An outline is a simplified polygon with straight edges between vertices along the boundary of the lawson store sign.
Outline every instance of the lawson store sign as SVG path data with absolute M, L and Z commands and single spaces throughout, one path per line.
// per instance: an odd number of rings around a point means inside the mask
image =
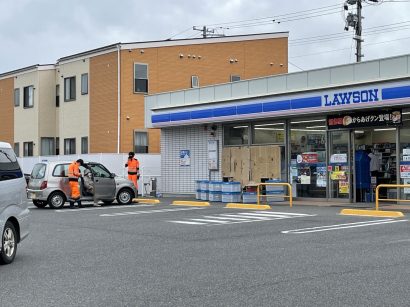
M 334 111 L 338 109 L 345 110 L 367 106 L 390 105 L 388 106 L 398 105 L 403 106 L 403 102 L 410 104 L 410 82 L 405 83 L 385 83 L 384 85 L 355 88 L 344 88 L 337 90 L 327 92 L 323 91 L 310 92 L 303 95 L 290 95 L 276 96 L 269 99 L 253 99 L 246 102 L 220 102 L 212 107 L 208 105 L 204 105 L 187 106 L 179 108 L 153 111 L 151 117 L 151 122 L 154 127 L 161 127 L 192 123 L 211 122 L 209 121 L 219 122 L 227 120 L 254 118 L 265 118 L 268 116 L 291 114 L 303 114 Z

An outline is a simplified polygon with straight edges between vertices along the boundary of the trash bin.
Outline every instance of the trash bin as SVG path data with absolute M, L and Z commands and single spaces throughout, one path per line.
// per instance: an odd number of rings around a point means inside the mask
M 155 177 L 150 179 L 151 181 L 151 189 L 150 196 L 156 197 L 157 195 L 157 177 L 156 179 Z

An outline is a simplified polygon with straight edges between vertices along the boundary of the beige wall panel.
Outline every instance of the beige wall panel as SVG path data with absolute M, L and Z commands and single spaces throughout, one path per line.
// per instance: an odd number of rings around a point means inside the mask
M 142 53 L 141 49 L 123 50 L 121 54 L 121 151 L 126 152 L 133 148 L 133 130 L 144 128 L 144 94 L 134 94 L 133 89 L 134 63 L 143 63 L 148 64 L 149 84 L 149 94 L 186 89 L 191 87 L 191 75 L 198 75 L 200 86 L 210 85 L 230 82 L 230 75 L 239 75 L 241 79 L 258 77 L 287 72 L 287 38 L 273 39 L 199 45 L 176 46 L 144 49 Z M 159 153 L 159 145 L 154 145 L 150 139 L 150 153 Z M 235 60 L 232 64 L 229 59 Z M 282 62 L 284 66 L 278 66 Z M 179 54 L 183 54 L 182 59 Z
M 39 126 L 40 125 L 39 118 L 40 102 L 39 97 L 39 93 L 41 90 L 39 84 L 38 71 L 34 71 L 26 74 L 18 75 L 16 79 L 15 77 L 14 88 L 20 88 L 20 107 L 14 107 L 14 142 L 19 142 L 21 154 L 23 153 L 23 142 L 34 142 L 33 149 L 33 155 L 35 156 L 40 154 Z M 34 86 L 33 108 L 24 108 L 24 87 L 28 86 Z
M 9 78 L 0 80 L 0 110 L 1 108 L 0 117 L 0 141 L 7 142 L 13 144 L 14 142 L 14 102 L 14 78 Z
M 85 73 L 89 73 L 89 60 L 82 60 L 64 64 L 60 64 L 58 70 L 58 74 L 60 77 L 60 94 L 59 121 L 60 153 L 64 154 L 64 139 L 71 138 L 76 138 L 76 154 L 81 153 L 81 137 L 89 137 L 89 121 L 90 107 L 89 98 L 90 94 L 86 95 L 81 95 L 81 75 Z M 76 76 L 76 95 L 75 100 L 68 101 L 64 101 L 64 79 Z
M 105 153 L 112 152 L 117 152 L 117 135 L 118 127 L 117 123 L 118 111 L 118 93 L 117 89 L 118 71 L 118 61 L 117 52 L 106 54 L 90 58 L 89 90 L 90 96 L 90 110 L 89 117 L 90 129 L 89 140 L 90 152 L 95 153 L 101 152 Z
M 48 70 L 44 71 L 39 71 L 39 85 L 40 89 L 39 94 L 39 134 L 40 138 L 43 137 L 54 137 L 58 136 L 57 132 L 56 117 L 56 107 L 55 103 L 56 91 L 55 70 Z

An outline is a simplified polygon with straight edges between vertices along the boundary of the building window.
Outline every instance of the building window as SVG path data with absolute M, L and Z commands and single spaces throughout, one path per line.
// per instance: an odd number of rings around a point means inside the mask
M 191 76 L 191 86 L 192 88 L 196 88 L 199 87 L 199 77 L 195 75 L 193 76 Z
M 137 93 L 148 93 L 148 65 L 146 64 L 134 64 L 134 92 Z
M 60 103 L 60 93 L 59 95 L 60 89 L 60 85 L 56 85 L 56 107 L 59 107 Z
M 17 157 L 21 156 L 20 155 L 20 143 L 14 143 L 14 151 Z
M 148 153 L 148 132 L 136 131 L 134 133 L 134 152 L 137 153 Z
M 76 139 L 74 138 L 67 138 L 69 139 L 64 139 L 64 154 L 66 155 L 75 154 L 76 152 Z
M 24 108 L 32 108 L 34 105 L 34 87 L 32 86 L 28 86 L 23 88 L 24 92 L 23 94 L 24 96 Z
M 81 140 L 81 154 L 88 154 L 88 137 L 82 137 Z
M 54 155 L 55 149 L 55 138 L 43 137 L 41 139 L 41 155 L 46 156 L 50 155 Z
M 16 107 L 20 106 L 20 90 L 21 89 L 17 88 L 15 89 L 14 90 L 14 106 Z
M 60 154 L 60 149 L 59 151 L 60 147 L 60 143 L 59 145 L 60 140 L 59 142 L 59 137 L 56 137 L 56 143 L 55 150 L 56 148 L 55 154 L 58 155 Z
M 240 76 L 238 75 L 231 75 L 230 78 L 230 82 L 236 82 L 241 80 Z
M 76 98 L 76 80 L 75 76 L 73 77 L 65 78 L 64 81 L 64 101 L 68 101 L 75 100 Z
M 285 127 L 283 122 L 259 122 L 261 123 L 256 123 L 252 125 L 252 144 L 284 144 L 285 140 Z
M 224 140 L 223 138 L 224 145 L 248 145 L 249 143 L 249 125 L 245 124 L 236 124 L 232 125 L 226 126 L 224 128 Z
M 81 75 L 81 94 L 84 95 L 88 94 L 88 74 L 86 73 Z
M 23 145 L 24 149 L 23 156 L 33 156 L 33 142 L 24 142 Z

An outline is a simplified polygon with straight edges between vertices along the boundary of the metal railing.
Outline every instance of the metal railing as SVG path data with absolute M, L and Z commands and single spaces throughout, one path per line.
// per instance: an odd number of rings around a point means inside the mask
M 392 199 L 388 198 L 379 198 L 379 192 L 380 188 L 410 188 L 410 184 L 381 184 L 376 186 L 376 210 L 379 210 L 379 202 L 382 201 L 391 201 L 410 202 L 410 200 L 396 198 Z
M 287 183 L 259 183 L 257 187 L 257 204 L 260 205 L 260 201 L 261 197 L 266 197 L 266 203 L 269 196 L 270 197 L 276 197 L 276 198 L 280 197 L 289 198 L 289 203 L 291 208 L 293 204 L 292 189 L 292 188 L 291 184 Z M 272 194 L 264 193 L 266 194 L 261 194 L 261 187 L 264 186 L 281 186 L 285 187 L 285 185 L 288 189 L 288 194 Z

